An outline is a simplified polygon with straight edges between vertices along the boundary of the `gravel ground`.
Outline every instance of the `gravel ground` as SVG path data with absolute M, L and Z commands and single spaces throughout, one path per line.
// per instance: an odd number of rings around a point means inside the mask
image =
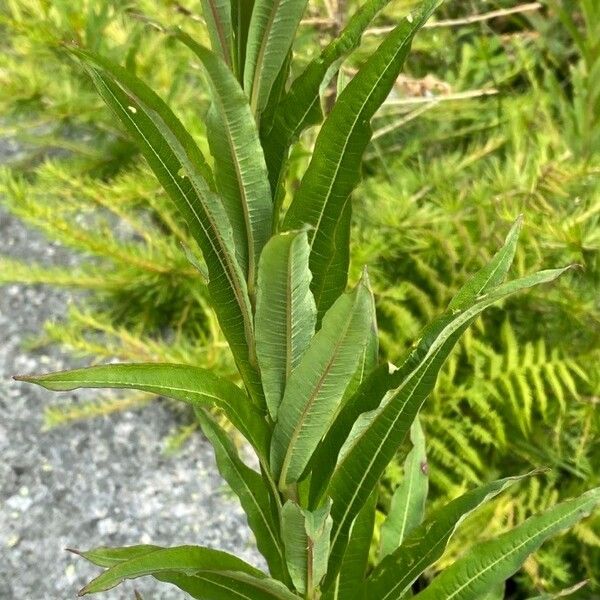
M 53 349 L 24 351 L 23 341 L 38 331 L 46 319 L 62 317 L 70 295 L 43 287 L 16 285 L 0 288 L 0 599 L 57 600 L 76 598 L 76 593 L 98 570 L 63 550 L 67 547 L 86 548 L 102 545 L 125 545 L 148 542 L 162 545 L 201 544 L 233 551 L 252 563 L 261 566 L 244 515 L 216 471 L 212 448 L 198 435 L 177 455 L 171 458 L 163 453 L 163 438 L 175 424 L 172 413 L 158 401 L 137 412 L 129 412 L 45 432 L 42 428 L 42 406 L 58 397 L 40 388 L 12 382 L 10 375 L 73 367 L 76 363 Z M 67 253 L 26 229 L 0 208 L 0 253 L 48 264 L 64 264 L 73 260 Z M 151 580 L 131 581 L 101 596 L 108 600 L 133 599 L 135 587 L 147 598 L 168 600 L 185 597 L 182 592 Z M 17 149 L 0 143 L 0 162 Z M 64 402 L 76 402 L 84 396 L 77 393 L 62 394 Z

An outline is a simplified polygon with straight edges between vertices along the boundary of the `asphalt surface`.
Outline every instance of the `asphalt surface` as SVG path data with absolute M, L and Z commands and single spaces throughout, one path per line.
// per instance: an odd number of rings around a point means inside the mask
M 175 457 L 164 453 L 164 438 L 174 428 L 176 416 L 160 401 L 134 412 L 125 412 L 48 431 L 42 431 L 42 408 L 48 402 L 78 403 L 91 393 L 64 393 L 59 395 L 11 380 L 13 374 L 44 372 L 80 365 L 54 348 L 27 350 L 23 343 L 40 331 L 46 319 L 63 319 L 70 294 L 40 286 L 11 285 L 0 288 L 0 600 L 63 600 L 76 598 L 77 591 L 99 571 L 85 561 L 65 551 L 67 547 L 85 549 L 102 545 L 117 546 L 144 543 L 163 545 L 200 544 L 231 551 L 259 567 L 260 562 L 242 510 L 217 473 L 211 446 L 198 434 Z M 49 265 L 68 264 L 77 259 L 21 224 L 0 207 L 0 253 Z M 144 599 L 168 600 L 188 597 L 181 591 L 150 579 L 139 579 L 99 596 L 108 600 L 134 599 L 134 589 L 139 590 Z M 0 163 L 18 150 L 16 146 L 0 140 Z

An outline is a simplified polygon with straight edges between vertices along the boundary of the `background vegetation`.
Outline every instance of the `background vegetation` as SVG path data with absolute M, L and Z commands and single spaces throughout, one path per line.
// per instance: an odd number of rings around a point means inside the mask
M 441 312 L 464 278 L 488 259 L 517 213 L 524 213 L 526 226 L 517 261 L 519 272 L 576 261 L 583 267 L 549 291 L 528 293 L 487 314 L 466 337 L 446 367 L 423 420 L 427 436 L 432 493 L 440 502 L 472 486 L 501 475 L 543 466 L 551 468 L 544 479 L 526 484 L 471 519 L 464 535 L 486 537 L 557 501 L 599 484 L 600 432 L 600 73 L 600 13 L 594 0 L 551 0 L 518 5 L 514 2 L 448 0 L 431 27 L 418 37 L 404 77 L 374 123 L 375 139 L 368 152 L 363 183 L 356 195 L 353 249 L 356 274 L 363 263 L 371 265 L 384 353 L 392 361 L 402 353 L 424 323 Z M 185 256 L 195 249 L 150 173 L 101 103 L 84 74 L 61 50 L 61 41 L 72 40 L 126 63 L 167 98 L 187 125 L 203 140 L 204 85 L 185 52 L 161 35 L 156 23 L 179 23 L 199 37 L 204 35 L 198 2 L 154 2 L 6 0 L 0 3 L 0 108 L 2 137 L 17 139 L 21 153 L 0 172 L 0 199 L 8 211 L 78 254 L 77 267 L 51 270 L 4 257 L 0 259 L 0 282 L 44 283 L 80 290 L 64 323 L 48 323 L 37 344 L 57 343 L 76 355 L 100 360 L 117 359 L 186 362 L 216 368 L 224 375 L 235 372 L 215 320 L 206 306 L 202 273 Z M 529 562 L 516 584 L 519 596 L 562 588 L 590 578 L 582 598 L 600 591 L 600 521 L 597 516 L 550 543 Z M 318 40 L 329 39 L 354 3 L 316 2 L 295 51 L 308 61 Z M 145 403 L 147 396 L 101 397 L 89 404 L 50 407 L 45 413 L 48 427 Z M 393 22 L 416 2 L 397 0 L 381 15 L 381 28 Z M 310 132 L 295 149 L 292 167 L 301 173 L 313 138 Z M 361 57 L 360 49 L 345 66 L 337 85 L 342 87 Z M 188 426 L 174 432 L 168 444 L 181 443 L 195 428 Z M 377 44 L 377 28 L 364 37 L 364 49 Z M 402 475 L 399 466 L 389 471 L 390 488 Z M 455 557 L 463 544 L 459 536 L 449 551 Z M 380 509 L 384 512 L 389 498 L 383 493 Z

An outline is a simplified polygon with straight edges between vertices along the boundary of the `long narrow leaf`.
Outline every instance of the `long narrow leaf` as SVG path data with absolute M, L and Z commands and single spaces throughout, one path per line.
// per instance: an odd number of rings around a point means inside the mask
M 80 591 L 80 595 L 105 591 L 111 589 L 126 579 L 131 579 L 143 576 L 172 571 L 184 573 L 217 572 L 221 571 L 230 572 L 240 572 L 261 579 L 266 578 L 265 574 L 242 560 L 228 553 L 218 550 L 196 546 L 180 546 L 171 548 L 159 550 L 136 557 L 111 567 L 87 585 Z
M 233 229 L 236 252 L 246 273 L 251 296 L 255 281 L 258 258 L 270 235 L 272 219 L 272 201 L 266 166 L 256 124 L 252 116 L 246 95 L 229 69 L 222 60 L 182 31 L 176 31 L 175 36 L 192 50 L 201 62 L 210 83 L 214 110 L 210 123 L 208 140 L 214 157 L 216 182 Z
M 360 429 L 354 429 L 345 444 L 343 457 L 339 460 L 326 494 L 333 499 L 332 516 L 334 521 L 330 573 L 334 574 L 339 566 L 348 537 L 348 532 L 352 522 L 364 504 L 402 442 L 420 408 L 433 388 L 438 373 L 448 355 L 466 328 L 487 307 L 517 292 L 539 284 L 552 281 L 561 275 L 566 269 L 558 269 L 541 272 L 501 285 L 475 302 L 471 307 L 452 311 L 433 324 L 424 335 L 417 349 L 411 356 L 404 369 L 400 369 L 401 381 L 385 395 L 378 409 L 372 412 L 369 422 L 362 422 Z M 390 383 L 398 377 L 395 373 L 389 373 L 388 378 Z
M 325 47 L 316 59 L 312 60 L 298 78 L 293 81 L 288 91 L 277 106 L 273 119 L 273 126 L 266 136 L 264 146 L 272 189 L 275 194 L 279 186 L 279 179 L 282 172 L 282 166 L 287 157 L 290 146 L 298 139 L 303 130 L 321 122 L 323 116 L 320 104 L 320 89 L 327 75 L 331 73 L 333 66 L 359 46 L 363 32 L 378 13 L 390 0 L 367 0 L 351 17 L 342 32 Z
M 256 0 L 249 28 L 244 75 L 244 87 L 250 98 L 250 102 L 254 113 L 259 115 L 266 106 L 273 86 L 291 48 L 295 34 L 307 4 L 307 0 Z
M 316 321 L 316 309 L 310 288 L 311 275 L 308 265 L 309 249 L 306 231 L 278 235 L 272 238 L 265 247 L 259 263 L 256 310 L 256 334 L 257 354 L 262 376 L 266 400 L 271 417 L 275 420 L 283 396 L 287 381 L 306 350 L 314 334 Z
M 401 546 L 382 560 L 370 576 L 363 590 L 362 597 L 383 600 L 401 600 L 412 584 L 424 571 L 432 566 L 443 554 L 449 541 L 462 521 L 474 511 L 512 485 L 533 474 L 533 472 L 523 476 L 511 477 L 494 481 L 462 495 L 435 512 L 422 524 L 413 530 L 406 538 Z
M 335 246 L 335 229 L 346 205 L 350 194 L 360 179 L 360 168 L 362 157 L 371 137 L 370 120 L 389 94 L 407 56 L 414 36 L 441 2 L 441 0 L 426 0 L 419 14 L 410 20 L 406 19 L 394 29 L 344 89 L 319 132 L 311 161 L 285 217 L 284 229 L 297 229 L 306 223 L 315 229 L 311 244 L 311 270 L 313 274 L 313 291 L 319 312 L 325 312 L 345 286 L 346 272 L 343 278 L 338 278 L 338 290 L 325 288 L 330 263 L 338 265 L 339 261 L 332 260 L 331 255 L 345 250 Z
M 327 430 L 342 400 L 344 393 L 356 370 L 368 340 L 374 308 L 372 294 L 367 281 L 363 277 L 352 293 L 341 296 L 325 317 L 322 328 L 315 336 L 290 378 L 280 407 L 271 445 L 271 463 L 273 471 L 280 479 L 280 485 L 282 489 L 299 479 L 321 438 Z
M 299 593 L 304 594 L 309 590 L 313 590 L 319 583 L 326 572 L 332 522 L 329 515 L 330 504 L 320 508 L 313 512 L 304 510 L 293 501 L 287 501 L 283 508 L 281 522 L 283 539 L 285 543 L 288 566 L 295 588 Z
M 240 388 L 229 381 L 217 376 L 209 370 L 185 365 L 150 363 L 138 364 L 111 364 L 60 372 L 37 376 L 23 376 L 16 379 L 36 384 L 55 391 L 65 391 L 81 388 L 109 388 L 141 390 L 182 401 L 200 408 L 214 406 L 221 408 L 232 423 L 258 451 L 260 455 L 264 456 L 269 434 L 263 417 Z
M 183 128 L 166 104 L 140 80 L 124 69 L 101 57 L 80 51 L 73 51 L 84 60 L 100 94 L 136 142 L 160 182 L 186 220 L 191 233 L 199 244 L 209 271 L 209 287 L 214 307 L 239 369 L 254 401 L 261 405 L 264 401 L 254 353 L 254 339 L 251 307 L 244 275 L 235 257 L 232 229 L 220 199 L 211 189 L 204 178 L 204 171 L 195 151 L 190 150 L 189 139 L 180 132 Z
M 160 573 L 154 574 L 155 578 L 161 581 L 173 584 L 194 598 L 202 600 L 298 600 L 298 596 L 290 592 L 284 585 L 273 579 L 260 578 L 240 572 L 209 572 L 205 571 L 190 575 L 174 572 Z
M 436 335 L 443 327 L 447 317 L 443 316 L 427 328 L 421 339 L 421 343 L 411 352 L 398 370 L 390 365 L 383 365 L 371 372 L 367 370 L 366 380 L 343 407 L 340 413 L 313 455 L 313 463 L 319 467 L 311 471 L 309 500 L 312 507 L 317 505 L 334 470 L 342 446 L 347 439 L 355 423 L 361 414 L 377 409 L 385 395 L 409 374 L 416 356 L 422 353 L 423 340 Z M 466 282 L 456 295 L 451 304 L 452 309 L 456 310 L 474 301 L 478 295 L 490 291 L 504 280 L 513 260 L 523 219 L 519 218 L 512 226 L 501 249 L 494 256 L 491 261 Z M 394 377 L 389 376 L 393 371 Z
M 423 521 L 428 490 L 428 475 L 425 442 L 425 436 L 418 416 L 412 423 L 410 436 L 413 447 L 405 460 L 403 478 L 393 495 L 389 512 L 386 519 L 381 528 L 381 549 L 380 558 L 384 558 L 398 548 L 409 533 Z
M 226 432 L 204 411 L 200 409 L 195 412 L 204 433 L 211 443 L 213 447 L 219 471 L 225 480 L 238 497 L 247 517 L 248 523 L 255 536 L 258 548 L 267 561 L 271 575 L 281 581 L 288 580 L 282 542 L 280 538 L 278 523 L 274 522 L 270 506 L 271 500 L 266 487 L 261 477 L 257 472 L 246 466 L 239 456 L 237 450 Z
M 544 541 L 562 530 L 572 526 L 595 510 L 600 503 L 600 487 L 587 492 L 580 497 L 562 502 L 542 514 L 530 518 L 522 524 L 495 539 L 478 544 L 439 575 L 426 589 L 415 596 L 415 600 L 436 600 L 440 598 L 447 600 L 477 600 L 495 585 L 507 579 L 517 571 L 528 556 L 540 547 Z

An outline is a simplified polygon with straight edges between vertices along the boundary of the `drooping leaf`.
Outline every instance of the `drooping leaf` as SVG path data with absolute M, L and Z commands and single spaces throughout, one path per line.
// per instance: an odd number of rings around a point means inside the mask
M 284 219 L 284 230 L 297 229 L 308 223 L 314 230 L 311 241 L 311 270 L 313 274 L 312 288 L 319 313 L 324 313 L 336 297 L 345 287 L 347 272 L 336 278 L 338 289 L 325 288 L 325 284 L 331 276 L 328 272 L 332 267 L 339 268 L 340 261 L 331 256 L 347 250 L 335 244 L 336 228 L 352 191 L 360 179 L 360 168 L 363 154 L 371 137 L 370 120 L 387 97 L 402 68 L 414 36 L 441 2 L 441 0 L 426 0 L 419 14 L 410 19 L 406 19 L 392 31 L 380 46 L 369 58 L 342 92 L 318 134 L 312 158 Z
M 197 407 L 205 407 L 216 406 L 224 411 L 230 421 L 264 457 L 269 434 L 263 417 L 241 389 L 231 382 L 217 376 L 212 371 L 187 365 L 151 363 L 139 364 L 111 364 L 35 376 L 23 376 L 16 379 L 36 384 L 55 391 L 67 391 L 79 388 L 101 388 L 134 389 L 153 393 L 185 402 Z
M 332 587 L 324 596 L 324 600 L 342 600 L 346 598 L 354 598 L 363 586 L 369 561 L 369 553 L 374 529 L 378 495 L 376 489 L 358 515 L 351 528 L 349 541 L 343 559 L 339 573 Z
M 415 600 L 436 600 L 440 598 L 447 600 L 477 600 L 491 588 L 514 574 L 530 554 L 539 548 L 544 541 L 564 529 L 572 526 L 592 512 L 600 503 L 600 487 L 587 492 L 579 497 L 562 502 L 541 514 L 532 517 L 513 529 L 495 539 L 475 545 L 464 555 L 434 579 L 426 589 L 415 596 Z
M 261 406 L 264 401 L 259 376 L 257 372 L 251 307 L 245 277 L 236 259 L 231 226 L 220 199 L 211 189 L 205 178 L 208 174 L 200 159 L 201 155 L 192 144 L 182 125 L 168 107 L 148 86 L 121 67 L 99 56 L 77 50 L 75 54 L 84 60 L 100 94 L 135 141 L 163 187 L 185 219 L 191 233 L 201 248 L 208 268 L 210 280 L 208 286 L 219 322 L 232 350 L 237 365 L 253 400 Z
M 204 571 L 189 575 L 176 572 L 158 573 L 153 575 L 156 579 L 173 584 L 194 598 L 202 600 L 297 600 L 298 596 L 289 591 L 284 585 L 274 579 L 266 578 L 259 578 L 242 572 L 220 571 Z
M 261 579 L 266 578 L 265 574 L 242 560 L 228 553 L 218 550 L 196 546 L 180 546 L 159 550 L 141 555 L 119 563 L 109 568 L 93 580 L 80 591 L 80 595 L 105 591 L 111 589 L 126 579 L 132 579 L 143 576 L 165 573 L 172 571 L 186 574 L 200 574 L 204 572 L 239 572 Z
M 206 23 L 211 42 L 212 50 L 221 56 L 230 69 L 233 67 L 233 53 L 234 47 L 232 23 L 231 6 L 230 0 L 201 0 L 203 17 Z
M 413 447 L 405 460 L 403 478 L 393 495 L 388 515 L 381 528 L 381 540 L 380 559 L 388 555 L 398 548 L 409 533 L 422 522 L 425 511 L 425 504 L 428 492 L 428 472 L 424 433 L 419 418 L 416 417 L 411 427 L 410 436 Z
M 298 364 L 314 334 L 316 319 L 316 309 L 310 288 L 311 275 L 308 266 L 309 249 L 306 231 L 275 235 L 266 245 L 260 259 L 257 292 L 256 313 L 255 317 L 257 354 L 262 376 L 266 401 L 271 417 L 275 420 L 284 392 L 286 384 L 293 370 Z
M 295 502 L 288 500 L 285 504 L 282 511 L 282 533 L 285 544 L 288 567 L 296 590 L 302 594 L 316 587 L 326 572 L 332 522 L 329 514 L 330 504 L 312 512 L 304 510 Z
M 273 472 L 279 477 L 281 489 L 299 479 L 316 447 L 332 421 L 343 397 L 344 392 L 356 370 L 368 340 L 372 319 L 373 304 L 372 293 L 364 276 L 351 293 L 342 295 L 324 318 L 321 330 L 315 335 L 297 367 L 292 372 L 280 406 L 271 444 L 271 464 Z
M 533 474 L 533 472 L 523 476 L 511 477 L 494 481 L 462 495 L 436 511 L 422 524 L 409 533 L 399 548 L 384 558 L 377 566 L 367 581 L 360 598 L 379 598 L 383 600 L 402 599 L 412 584 L 424 571 L 432 566 L 443 554 L 450 539 L 462 521 L 475 510 L 514 484 Z
M 272 576 L 281 581 L 288 580 L 286 571 L 283 544 L 280 538 L 278 524 L 274 521 L 271 510 L 271 500 L 267 488 L 260 475 L 241 460 L 233 443 L 225 431 L 204 410 L 200 409 L 195 412 L 204 433 L 211 443 L 213 447 L 219 471 L 225 480 L 238 497 L 246 515 L 249 525 L 255 536 L 258 549 L 265 558 Z
M 255 0 L 255 3 L 249 28 L 244 75 L 244 87 L 250 99 L 250 104 L 255 115 L 259 115 L 265 108 L 273 86 L 291 48 L 295 34 L 307 4 L 307 0 Z
M 201 62 L 212 90 L 213 112 L 208 129 L 208 139 L 215 162 L 215 173 L 217 185 L 230 221 L 232 225 L 236 252 L 245 271 L 251 295 L 254 288 L 258 258 L 270 235 L 272 220 L 272 201 L 266 166 L 256 124 L 252 116 L 246 95 L 225 63 L 209 50 L 196 42 L 182 31 L 175 31 L 176 37 L 192 50 Z
M 344 444 L 344 457 L 339 460 L 325 495 L 333 499 L 332 515 L 333 521 L 331 561 L 329 571 L 333 574 L 339 567 L 352 522 L 364 504 L 402 442 L 420 408 L 433 388 L 438 373 L 448 355 L 466 328 L 484 309 L 514 293 L 541 283 L 553 281 L 567 269 L 555 269 L 537 273 L 499 286 L 477 300 L 468 308 L 451 311 L 433 323 L 426 329 L 418 346 L 399 370 L 386 376 L 388 384 L 381 383 L 378 391 L 388 390 L 380 401 L 379 407 L 371 412 L 368 422 L 361 420 L 359 429 L 354 429 Z
M 290 146 L 297 140 L 304 129 L 321 122 L 323 116 L 321 111 L 319 90 L 325 78 L 336 64 L 358 47 L 363 33 L 374 17 L 390 0 L 367 0 L 351 17 L 339 36 L 335 37 L 292 83 L 288 91 L 277 106 L 273 119 L 273 126 L 266 136 L 264 146 L 272 189 L 274 195 L 279 187 L 279 179 L 282 173 L 282 166 L 287 157 Z

